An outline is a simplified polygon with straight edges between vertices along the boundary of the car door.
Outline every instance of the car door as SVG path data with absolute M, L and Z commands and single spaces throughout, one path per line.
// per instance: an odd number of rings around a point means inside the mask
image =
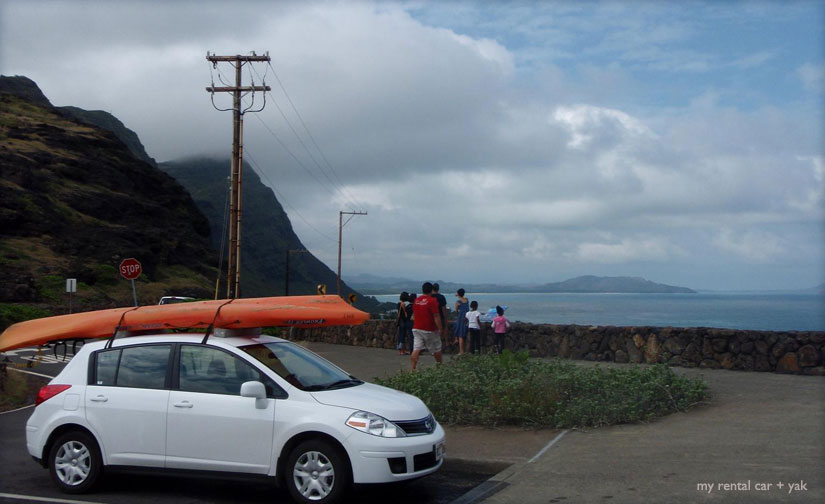
M 109 465 L 125 465 L 163 467 L 165 454 L 166 420 L 169 391 L 169 368 L 172 344 L 149 344 L 98 351 L 93 358 L 91 383 L 86 388 L 85 409 L 87 421 L 99 436 L 103 452 Z
M 248 363 L 227 351 L 206 345 L 184 344 L 180 346 L 176 372 L 177 387 L 169 395 L 166 448 L 166 466 L 172 468 L 209 470 L 266 474 L 271 467 L 274 423 L 275 399 L 267 398 L 265 408 L 257 408 L 255 398 L 240 396 L 241 384 L 245 382 L 267 380 L 261 373 Z

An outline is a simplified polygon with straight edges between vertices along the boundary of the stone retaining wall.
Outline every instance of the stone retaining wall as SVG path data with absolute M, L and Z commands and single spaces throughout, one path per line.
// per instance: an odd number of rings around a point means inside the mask
M 796 331 L 780 332 L 701 328 L 586 326 L 570 325 L 513 323 L 506 339 L 506 348 L 513 350 L 527 350 L 535 357 L 560 357 L 584 360 L 626 363 L 666 363 L 674 366 L 774 372 L 825 376 L 825 331 Z M 292 329 L 288 335 L 290 339 L 383 348 L 395 348 L 395 322 L 371 320 L 360 326 L 313 329 Z M 487 351 L 492 343 L 492 333 L 487 326 L 482 332 L 483 350 Z M 457 350 L 453 347 L 445 352 L 450 353 Z

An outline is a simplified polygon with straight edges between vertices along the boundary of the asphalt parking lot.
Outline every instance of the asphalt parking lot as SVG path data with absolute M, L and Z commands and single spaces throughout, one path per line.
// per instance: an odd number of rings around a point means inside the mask
M 441 503 L 470 504 L 609 502 L 613 504 L 635 504 L 641 502 L 819 503 L 825 501 L 825 382 L 822 377 L 721 370 L 673 368 L 678 375 L 703 378 L 711 389 L 711 403 L 645 423 L 626 424 L 585 430 L 557 430 L 489 429 L 447 426 L 447 456 L 443 469 L 432 476 L 402 485 L 387 485 L 357 489 L 345 502 Z M 0 502 L 46 502 L 34 499 L 24 500 L 3 495 L 18 494 L 64 499 L 56 502 L 216 502 L 288 502 L 285 494 L 267 485 L 208 480 L 189 480 L 126 475 L 107 478 L 97 493 L 76 497 L 61 495 L 51 483 L 48 474 L 28 458 L 23 441 L 24 426 L 29 410 L 0 415 Z M 367 381 L 409 368 L 409 358 L 391 350 L 313 343 L 304 345 Z M 46 374 L 53 364 L 43 363 L 32 370 Z M 421 366 L 433 366 L 432 357 L 423 357 Z M 773 484 L 768 491 L 757 486 Z

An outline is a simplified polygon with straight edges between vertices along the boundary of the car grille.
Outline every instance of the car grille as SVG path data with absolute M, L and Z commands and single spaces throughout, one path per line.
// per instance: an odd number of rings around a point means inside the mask
M 393 421 L 393 423 L 399 427 L 409 436 L 424 435 L 434 433 L 436 422 L 432 415 L 428 415 L 427 417 L 418 420 L 406 421 Z

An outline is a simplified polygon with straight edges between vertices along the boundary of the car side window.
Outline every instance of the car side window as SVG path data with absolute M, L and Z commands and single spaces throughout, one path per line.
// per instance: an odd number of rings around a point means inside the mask
M 145 346 L 136 346 L 99 352 L 96 357 L 95 380 L 95 385 L 154 389 L 162 389 L 166 387 L 166 379 L 169 360 L 171 353 L 171 345 L 147 345 Z
M 267 390 L 268 397 L 282 397 L 286 395 L 274 382 L 252 366 L 244 361 L 226 352 L 215 348 L 199 345 L 182 345 L 180 349 L 179 382 L 179 389 L 183 391 L 235 395 L 239 395 L 241 386 L 246 381 L 261 381 Z
M 114 386 L 117 369 L 121 353 L 121 349 L 114 349 L 97 353 L 96 360 L 95 384 L 105 386 Z

